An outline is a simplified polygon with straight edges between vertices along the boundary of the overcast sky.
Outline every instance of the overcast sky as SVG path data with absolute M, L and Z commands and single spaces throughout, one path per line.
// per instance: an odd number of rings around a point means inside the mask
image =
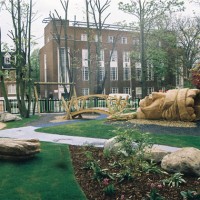
M 36 39 L 36 41 L 40 44 L 36 47 L 42 47 L 43 45 L 43 36 L 44 28 L 47 24 L 42 23 L 43 18 L 49 17 L 50 10 L 52 13 L 56 9 L 62 17 L 63 13 L 63 9 L 61 4 L 59 0 L 32 0 L 35 4 L 33 8 L 33 10 L 38 12 L 37 14 L 37 18 L 32 25 L 32 35 L 34 35 Z M 85 6 L 85 0 L 69 0 L 69 4 L 68 15 L 69 20 L 74 20 L 74 16 L 76 16 L 76 20 L 79 21 L 86 21 L 84 12 Z M 109 12 L 111 12 L 111 16 L 108 19 L 107 23 L 113 23 L 121 21 L 126 20 L 130 22 L 133 16 L 126 14 L 122 13 L 124 12 L 118 10 L 118 3 L 122 0 L 111 0 L 111 5 L 108 11 Z M 8 35 L 8 30 L 12 30 L 11 18 L 9 14 L 8 15 L 6 11 L 2 10 L 0 12 L 0 24 L 2 35 L 2 42 L 4 42 L 11 43 L 8 38 L 7 33 Z M 192 12 L 192 8 L 188 6 L 187 11 L 188 12 Z M 128 0 L 123 0 L 123 2 L 131 2 Z

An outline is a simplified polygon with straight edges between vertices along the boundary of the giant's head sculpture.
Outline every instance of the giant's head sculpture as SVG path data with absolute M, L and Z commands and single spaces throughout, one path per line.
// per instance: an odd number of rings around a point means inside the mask
M 200 118 L 200 90 L 196 89 L 191 89 L 185 88 L 183 89 L 178 89 L 170 90 L 165 93 L 159 92 L 154 92 L 140 101 L 140 106 L 137 110 L 137 118 L 142 119 L 162 119 L 171 120 L 192 121 L 199 120 Z

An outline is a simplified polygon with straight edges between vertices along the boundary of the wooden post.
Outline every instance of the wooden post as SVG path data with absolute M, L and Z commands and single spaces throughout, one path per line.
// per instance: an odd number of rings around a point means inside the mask
M 40 116 L 40 107 L 38 95 L 36 86 L 34 84 L 34 93 L 37 105 L 38 113 Z

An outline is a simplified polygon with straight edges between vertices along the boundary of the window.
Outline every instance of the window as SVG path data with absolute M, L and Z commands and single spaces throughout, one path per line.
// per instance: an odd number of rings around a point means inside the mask
M 111 62 L 117 62 L 118 57 L 117 56 L 117 51 L 115 49 L 114 51 L 110 51 L 111 58 Z
M 150 95 L 153 91 L 154 93 L 154 87 L 148 87 L 147 90 L 147 95 Z
M 98 61 L 104 61 L 104 50 L 101 50 L 100 53 L 100 60 Z
M 111 90 L 112 95 L 113 94 L 118 93 L 118 88 L 116 87 L 112 87 Z
M 133 38 L 133 45 L 138 46 L 139 46 L 139 39 L 135 38 Z
M 88 81 L 89 79 L 89 72 L 88 67 L 83 67 L 82 72 L 82 80 L 84 81 Z
M 136 98 L 140 98 L 141 100 L 142 96 L 142 89 L 143 88 L 139 87 L 134 88 L 136 89 Z
M 116 67 L 110 67 L 110 80 L 113 81 L 118 80 L 118 68 Z
M 99 72 L 99 80 L 102 81 L 104 80 L 105 74 L 105 68 L 104 67 L 100 67 Z
M 130 52 L 126 51 L 124 52 L 123 53 L 123 62 L 129 63 L 130 61 Z
M 82 88 L 82 95 L 84 96 L 89 95 L 89 88 Z
M 9 84 L 8 87 L 8 94 L 16 94 L 16 85 L 14 84 Z
M 123 79 L 124 81 L 129 80 L 130 80 L 131 76 L 131 68 L 129 67 L 124 67 L 123 70 Z
M 88 49 L 82 49 L 82 66 L 84 67 L 88 67 Z
M 132 95 L 131 94 L 131 88 L 129 87 L 124 87 L 123 89 L 123 93 L 128 94 Z
M 87 34 L 81 34 L 81 41 L 87 41 Z
M 61 48 L 60 50 L 61 56 L 60 71 L 59 76 L 60 74 L 60 82 L 67 82 L 67 78 L 66 65 L 66 53 L 65 48 Z
M 7 52 L 4 56 L 4 64 L 11 64 L 11 55 L 8 53 Z
M 141 81 L 142 76 L 141 63 L 137 62 L 136 64 L 135 62 L 135 70 L 136 72 L 135 71 L 136 75 L 136 81 Z
M 149 81 L 153 81 L 154 79 L 153 65 L 149 63 L 147 65 L 147 80 Z
M 127 37 L 121 37 L 121 44 L 127 44 Z
M 114 37 L 112 36 L 108 36 L 108 43 L 114 43 Z
M 102 42 L 102 36 L 99 36 L 99 41 L 98 39 L 98 35 L 95 35 L 94 39 L 96 43 L 97 42 Z

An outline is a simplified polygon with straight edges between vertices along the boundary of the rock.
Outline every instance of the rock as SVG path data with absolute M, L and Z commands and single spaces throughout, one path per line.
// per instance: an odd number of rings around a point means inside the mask
M 176 151 L 170 154 L 166 155 L 163 159 L 161 163 L 161 167 L 168 172 L 170 172 L 174 173 L 179 172 L 185 174 L 190 174 L 200 176 L 200 150 L 192 147 L 186 147 L 188 148 L 183 148 Z
M 119 151 L 122 145 L 121 143 L 117 141 L 117 136 L 114 137 L 107 140 L 106 141 L 104 144 L 104 150 L 113 151 L 114 152 Z
M 116 136 L 107 140 L 106 141 L 104 144 L 104 150 L 106 150 L 110 151 L 114 153 L 118 153 L 120 152 L 124 154 L 126 156 L 128 156 L 127 152 L 124 149 L 123 151 L 122 142 L 118 142 L 118 136 Z M 133 142 L 132 145 L 132 147 L 133 149 L 137 147 L 138 146 L 137 143 Z
M 19 116 L 9 113 L 5 112 L 5 113 L 0 114 L 0 121 L 4 122 L 15 121 L 22 120 Z
M 145 149 L 145 153 L 144 158 L 149 161 L 149 160 L 153 160 L 156 163 L 161 163 L 161 162 L 163 158 L 164 157 L 172 152 L 168 151 L 167 151 L 155 146 L 151 147 L 153 148 L 149 148 Z
M 9 160 L 22 160 L 26 159 L 31 158 L 36 154 L 40 152 L 40 144 L 39 140 L 35 139 L 27 140 L 22 140 L 6 138 L 1 138 L 0 141 L 0 159 Z

